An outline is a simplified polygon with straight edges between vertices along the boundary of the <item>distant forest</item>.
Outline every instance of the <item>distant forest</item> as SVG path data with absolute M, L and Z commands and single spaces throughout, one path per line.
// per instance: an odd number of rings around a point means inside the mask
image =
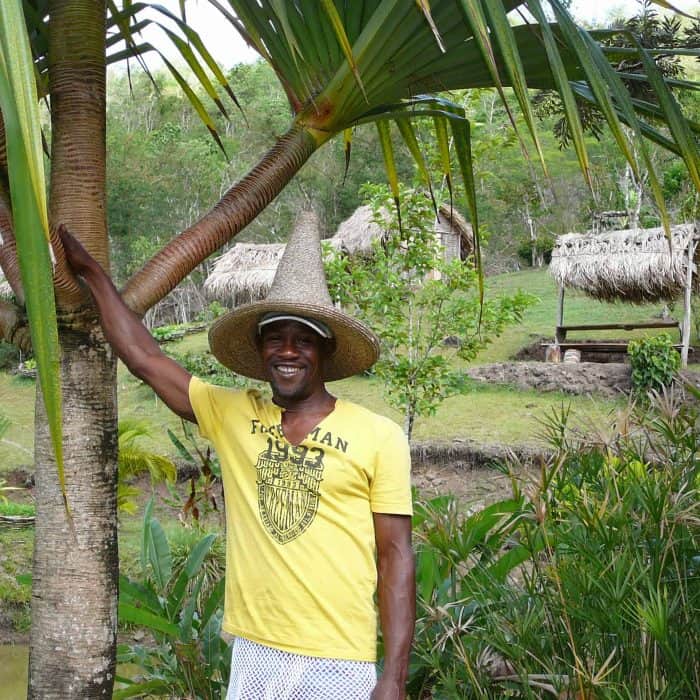
M 113 275 L 121 282 L 167 240 L 201 216 L 233 182 L 246 173 L 289 123 L 289 110 L 285 96 L 269 66 L 260 62 L 236 66 L 229 74 L 243 113 L 231 103 L 228 121 L 220 117 L 217 125 L 226 153 L 219 148 L 172 78 L 156 71 L 151 78 L 141 73 L 111 75 L 109 83 L 108 129 L 108 218 L 112 249 Z M 588 139 L 596 200 L 583 181 L 573 149 L 563 148 L 555 132 L 558 119 L 546 95 L 535 98 L 548 177 L 544 173 L 533 148 L 529 148 L 529 168 L 522 168 L 523 150 L 495 90 L 475 90 L 449 96 L 462 103 L 472 124 L 479 211 L 485 236 L 484 255 L 486 272 L 502 272 L 528 264 L 532 237 L 545 258 L 554 236 L 569 231 L 585 231 L 599 226 L 601 212 L 627 212 L 627 218 L 602 221 L 603 228 L 637 221 L 643 226 L 658 225 L 659 219 L 642 183 L 636 183 L 606 131 Z M 278 198 L 235 240 L 267 242 L 285 241 L 297 210 L 312 203 L 320 215 L 327 237 L 362 203 L 357 192 L 361 183 L 386 181 L 380 148 L 374 127 L 359 127 L 354 131 L 349 168 L 346 173 L 343 139 L 336 139 L 316 153 Z M 669 153 L 656 148 L 653 152 L 674 222 L 691 216 L 698 202 L 680 161 Z M 428 137 L 430 124 L 426 124 L 424 145 L 432 168 L 434 189 L 439 199 L 450 200 L 440 177 L 437 153 Z M 417 184 L 414 164 L 398 136 L 395 142 L 401 179 L 407 184 Z M 453 205 L 466 215 L 467 208 L 458 186 L 454 193 Z M 685 106 L 699 118 L 700 101 Z

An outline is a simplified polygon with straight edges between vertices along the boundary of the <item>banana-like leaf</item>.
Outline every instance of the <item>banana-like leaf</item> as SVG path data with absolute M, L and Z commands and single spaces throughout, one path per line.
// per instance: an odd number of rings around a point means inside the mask
M 687 168 L 697 190 L 700 191 L 700 166 L 694 137 L 688 124 L 684 117 L 678 104 L 672 94 L 666 87 L 662 76 L 656 64 L 635 36 L 629 32 L 625 32 L 625 36 L 636 45 L 643 63 L 649 83 L 653 87 L 667 121 L 671 133 L 679 146 Z
M 366 99 L 367 97 L 358 68 L 353 55 L 353 50 L 336 7 L 333 0 L 321 0 L 321 5 L 329 18 L 336 36 L 357 83 Z
M 118 608 L 119 621 L 128 622 L 141 626 L 166 634 L 175 639 L 178 639 L 179 633 L 178 626 L 160 615 L 156 614 L 145 609 L 136 604 L 131 604 L 121 599 Z
M 438 45 L 443 53 L 446 51 L 439 31 L 433 19 L 431 11 L 429 0 L 416 0 L 417 5 L 423 13 L 432 31 Z
M 541 28 L 547 54 L 562 102 L 575 150 L 582 172 L 592 194 L 594 194 L 594 190 L 590 171 L 590 167 L 583 129 L 573 91 L 570 85 L 568 76 L 560 54 L 558 50 L 553 32 L 547 21 L 544 11 L 539 0 L 533 0 L 529 5 L 530 11 L 537 20 Z
M 20 0 L 3 0 L 0 4 L 0 105 L 5 125 L 9 176 L 15 236 L 34 353 L 36 358 L 42 397 L 45 407 L 56 460 L 59 482 L 66 510 L 70 517 L 66 493 L 63 454 L 61 389 L 59 368 L 60 354 L 53 286 L 52 254 L 48 236 L 48 221 L 39 112 L 33 62 Z
M 525 150 L 515 119 L 505 94 L 502 80 L 499 71 L 486 19 L 481 3 L 470 0 L 460 0 L 466 19 L 470 26 L 476 43 L 491 76 L 511 124 L 521 142 L 521 147 Z
M 480 303 L 480 310 L 483 309 L 484 291 L 484 274 L 481 256 L 480 234 L 475 184 L 471 146 L 470 124 L 467 119 L 459 120 L 450 120 L 450 125 L 452 130 L 455 149 L 465 189 L 466 198 L 468 203 L 474 240 L 474 251 L 475 265 L 477 272 Z
M 384 120 L 378 120 L 377 125 L 378 133 L 386 170 L 392 194 L 397 211 L 399 230 L 402 226 L 400 207 L 400 197 L 398 175 L 396 168 L 393 147 L 390 130 L 389 122 Z
M 590 54 L 601 75 L 606 76 L 608 89 L 614 98 L 615 109 L 622 115 L 630 128 L 634 131 L 642 157 L 646 167 L 649 185 L 659 212 L 660 218 L 669 242 L 673 242 L 669 215 L 665 204 L 665 200 L 660 182 L 646 141 L 642 136 L 641 126 L 635 112 L 631 98 L 623 83 L 619 74 L 613 71 L 599 47 L 589 35 L 583 34 L 582 36 Z M 662 90 L 668 91 L 666 87 L 662 85 Z M 682 151 L 684 145 L 678 144 Z
M 443 178 L 448 189 L 450 197 L 450 205 L 452 205 L 453 197 L 453 193 L 451 169 L 451 163 L 449 147 L 449 140 L 447 126 L 447 122 L 444 117 L 435 115 L 433 118 Z
M 427 165 L 411 122 L 408 118 L 398 118 L 396 122 L 400 132 L 417 166 L 420 175 L 429 191 L 434 210 L 437 212 L 437 206 L 432 187 L 432 183 Z
M 513 88 L 527 126 L 536 148 L 543 169 L 546 175 L 547 170 L 541 146 L 536 127 L 529 96 L 526 75 L 512 28 L 508 19 L 506 11 L 501 0 L 483 0 L 485 6 L 491 22 L 491 28 L 497 40 L 506 70 L 510 77 Z

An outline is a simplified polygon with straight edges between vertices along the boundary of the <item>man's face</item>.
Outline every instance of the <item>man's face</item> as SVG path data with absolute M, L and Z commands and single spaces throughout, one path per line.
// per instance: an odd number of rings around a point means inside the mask
M 275 397 L 287 400 L 300 401 L 308 398 L 318 391 L 324 389 L 323 374 L 323 366 L 325 351 L 323 339 L 312 329 L 298 322 L 289 320 L 282 320 L 263 327 L 260 342 L 260 353 Z

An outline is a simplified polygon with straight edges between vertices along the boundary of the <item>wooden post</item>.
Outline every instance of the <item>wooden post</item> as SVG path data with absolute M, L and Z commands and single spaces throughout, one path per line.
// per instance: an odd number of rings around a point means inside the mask
M 558 299 L 557 320 L 556 343 L 560 343 L 565 338 L 560 337 L 561 333 L 558 329 L 563 325 L 564 299 L 564 286 L 562 284 L 559 288 Z
M 681 364 L 682 368 L 686 368 L 688 363 L 689 346 L 690 342 L 691 314 L 691 303 L 692 283 L 694 263 L 694 256 L 697 242 L 694 237 L 689 241 L 687 254 L 688 258 L 687 260 L 686 279 L 684 301 L 684 317 L 682 327 L 682 337 Z

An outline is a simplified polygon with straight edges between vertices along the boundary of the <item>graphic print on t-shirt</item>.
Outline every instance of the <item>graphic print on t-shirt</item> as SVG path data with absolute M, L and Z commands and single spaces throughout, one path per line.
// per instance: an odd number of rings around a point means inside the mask
M 267 437 L 267 447 L 259 456 L 256 464 L 259 514 L 266 530 L 278 543 L 285 544 L 302 534 L 312 523 L 317 512 L 319 499 L 319 485 L 322 480 L 324 467 L 323 461 L 324 450 L 319 447 L 294 446 L 285 441 Z

